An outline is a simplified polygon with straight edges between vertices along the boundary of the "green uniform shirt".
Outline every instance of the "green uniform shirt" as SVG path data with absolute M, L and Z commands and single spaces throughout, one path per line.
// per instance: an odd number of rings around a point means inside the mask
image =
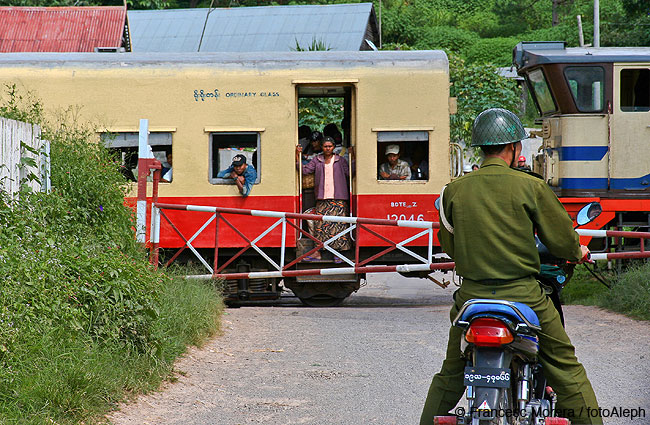
M 455 261 L 458 274 L 472 280 L 502 279 L 507 280 L 522 278 L 539 272 L 540 264 L 534 238 L 534 232 L 554 256 L 573 261 L 581 260 L 581 253 L 578 234 L 574 231 L 570 217 L 551 189 L 540 179 L 510 168 L 501 158 L 487 158 L 480 169 L 451 182 L 444 191 L 443 198 L 444 215 L 455 230 L 452 235 L 441 225 L 438 237 L 445 252 Z

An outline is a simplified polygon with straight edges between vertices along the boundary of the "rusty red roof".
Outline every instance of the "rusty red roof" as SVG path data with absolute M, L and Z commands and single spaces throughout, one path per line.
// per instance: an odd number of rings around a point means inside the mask
M 124 32 L 126 16 L 126 7 L 0 7 L 0 52 L 92 52 L 95 47 L 121 47 Z

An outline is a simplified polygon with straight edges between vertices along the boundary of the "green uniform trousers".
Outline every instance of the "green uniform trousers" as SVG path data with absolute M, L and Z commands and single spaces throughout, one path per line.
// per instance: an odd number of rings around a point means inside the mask
M 558 416 L 567 417 L 575 424 L 602 424 L 602 418 L 597 415 L 598 407 L 595 394 L 584 369 L 575 356 L 575 350 L 561 323 L 558 312 L 533 277 L 530 277 L 495 285 L 489 285 L 466 279 L 455 295 L 455 303 L 450 312 L 450 320 L 454 320 L 459 310 L 468 299 L 479 298 L 502 299 L 524 303 L 531 307 L 538 316 L 542 329 L 538 334 L 539 340 L 539 360 L 542 365 L 548 383 L 558 395 Z M 463 375 L 466 360 L 461 358 L 460 343 L 462 336 L 462 329 L 452 326 L 450 330 L 446 358 L 439 373 L 435 375 L 432 381 L 421 417 L 420 425 L 432 425 L 434 415 L 445 415 L 456 406 L 464 392 Z

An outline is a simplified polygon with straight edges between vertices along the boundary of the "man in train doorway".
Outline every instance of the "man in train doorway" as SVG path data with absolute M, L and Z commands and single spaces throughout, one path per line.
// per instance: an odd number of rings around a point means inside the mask
M 218 178 L 232 178 L 234 181 L 240 193 L 243 197 L 247 197 L 250 193 L 253 186 L 257 178 L 257 173 L 255 169 L 252 165 L 247 164 L 246 158 L 243 154 L 238 154 L 233 157 L 231 166 L 221 171 L 217 175 Z
M 498 107 L 481 112 L 474 122 L 471 146 L 480 146 L 486 157 L 480 169 L 451 182 L 441 194 L 441 225 L 438 237 L 445 252 L 455 260 L 457 273 L 464 278 L 460 289 L 454 293 L 454 304 L 449 315 L 452 321 L 466 300 L 480 298 L 501 299 L 525 303 L 533 309 L 538 316 L 542 329 L 539 333 L 539 358 L 549 384 L 558 395 L 557 410 L 563 416 L 568 416 L 573 424 L 602 424 L 602 419 L 588 414 L 598 411 L 596 397 L 584 369 L 575 356 L 575 350 L 564 329 L 557 311 L 534 277 L 541 267 L 534 239 L 534 230 L 554 256 L 580 262 L 589 253 L 588 249 L 580 244 L 570 218 L 561 203 L 544 181 L 514 169 L 521 150 L 521 140 L 527 136 L 518 116 Z M 465 360 L 461 358 L 460 344 L 462 329 L 451 326 L 446 356 L 439 374 L 435 375 L 431 384 L 420 421 L 420 425 L 432 425 L 434 416 L 445 415 L 456 406 L 464 392 L 463 377 Z

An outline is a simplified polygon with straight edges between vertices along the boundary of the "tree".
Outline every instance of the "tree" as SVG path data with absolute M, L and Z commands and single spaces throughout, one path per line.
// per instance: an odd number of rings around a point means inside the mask
M 517 85 L 515 81 L 499 76 L 495 66 L 479 64 L 467 64 L 461 57 L 451 54 L 450 59 L 450 78 L 452 83 L 450 96 L 457 98 L 457 113 L 451 116 L 451 140 L 454 142 L 470 140 L 473 121 L 480 112 L 488 108 L 499 107 L 514 111 L 518 111 L 519 97 Z

